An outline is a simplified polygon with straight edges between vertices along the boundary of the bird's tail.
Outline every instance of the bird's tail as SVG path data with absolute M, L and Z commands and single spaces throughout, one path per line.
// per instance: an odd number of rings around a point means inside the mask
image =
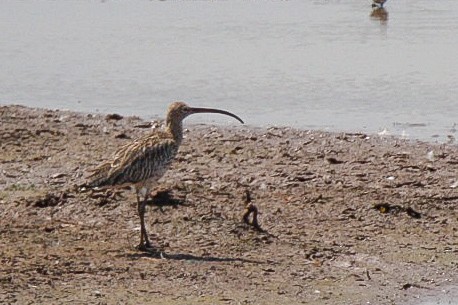
M 109 176 L 108 174 L 111 169 L 111 164 L 109 163 L 105 163 L 92 170 L 90 170 L 91 174 L 87 177 L 87 181 L 84 186 L 91 188 L 98 187 L 102 187 L 109 184 Z

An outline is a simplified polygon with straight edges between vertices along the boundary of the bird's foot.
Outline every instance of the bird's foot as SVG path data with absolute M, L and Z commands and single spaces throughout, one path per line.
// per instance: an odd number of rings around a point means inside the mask
M 166 259 L 167 257 L 165 253 L 162 249 L 153 247 L 148 243 L 140 243 L 136 248 L 137 250 L 148 253 L 148 255 L 153 257 L 162 259 Z
M 149 242 L 144 243 L 142 242 L 138 245 L 137 245 L 136 249 L 142 251 L 149 252 L 153 252 L 155 250 L 154 247 L 153 248 Z

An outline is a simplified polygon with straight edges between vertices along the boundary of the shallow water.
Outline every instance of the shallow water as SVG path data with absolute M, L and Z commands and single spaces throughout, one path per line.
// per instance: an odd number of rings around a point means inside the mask
M 317 129 L 374 132 L 399 135 L 431 141 L 450 141 L 457 136 L 458 122 L 458 0 L 387 1 L 385 12 L 372 14 L 371 1 L 351 0 L 346 1 L 330 0 L 265 2 L 223 1 L 176 2 L 164 1 L 97 2 L 93 1 L 3 1 L 0 5 L 0 104 L 14 103 L 32 106 L 141 115 L 146 118 L 164 115 L 168 103 L 173 100 L 184 100 L 193 105 L 219 107 L 238 113 L 249 125 L 266 126 L 275 125 Z M 225 118 L 201 115 L 190 120 L 197 122 L 229 121 Z

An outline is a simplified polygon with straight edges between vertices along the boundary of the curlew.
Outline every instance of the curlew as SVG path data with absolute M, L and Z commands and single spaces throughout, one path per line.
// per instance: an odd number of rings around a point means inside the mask
M 152 188 L 159 179 L 164 175 L 178 151 L 180 145 L 183 139 L 183 127 L 182 122 L 187 116 L 197 113 L 217 113 L 230 116 L 244 123 L 238 116 L 227 111 L 210 108 L 193 108 L 182 102 L 174 102 L 169 106 L 166 119 L 166 127 L 164 131 L 155 131 L 137 139 L 123 146 L 116 151 L 112 159 L 101 164 L 90 172 L 88 187 L 116 187 L 130 185 L 135 187 L 137 198 L 137 209 L 140 220 L 140 226 L 141 228 L 139 249 L 144 250 L 152 247 L 146 231 L 144 217 L 147 201 Z
M 383 8 L 384 3 L 388 0 L 373 0 L 373 2 L 372 7 L 374 8 L 376 7 Z

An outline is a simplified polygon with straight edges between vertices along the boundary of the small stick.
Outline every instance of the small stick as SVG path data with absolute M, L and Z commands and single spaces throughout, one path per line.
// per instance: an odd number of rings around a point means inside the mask
M 258 211 L 257 207 L 252 203 L 251 202 L 251 195 L 248 189 L 245 193 L 246 195 L 246 210 L 243 216 L 243 222 L 254 227 L 256 229 L 260 231 L 262 230 L 259 224 L 257 219 Z M 253 214 L 253 218 L 250 224 L 249 217 L 249 216 L 252 212 Z

